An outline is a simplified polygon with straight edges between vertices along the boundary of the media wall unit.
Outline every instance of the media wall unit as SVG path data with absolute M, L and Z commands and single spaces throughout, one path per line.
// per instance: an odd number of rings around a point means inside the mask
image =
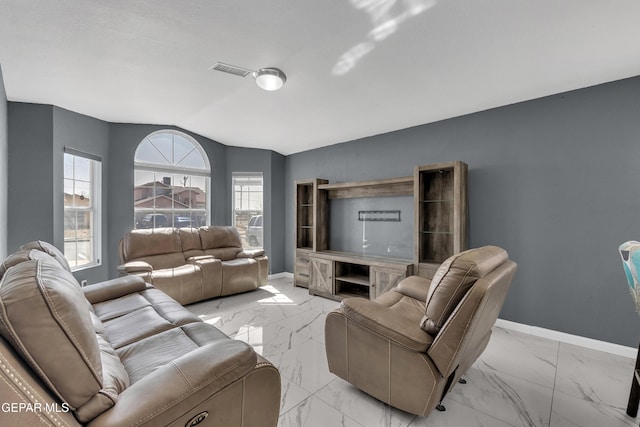
M 311 179 L 295 181 L 295 240 L 296 244 L 295 259 L 294 285 L 309 288 L 309 293 L 339 300 L 345 297 L 358 296 L 373 299 L 395 286 L 402 278 L 415 274 L 429 278 L 433 276 L 439 264 L 451 255 L 466 249 L 467 241 L 467 165 L 461 161 L 415 166 L 413 176 L 377 180 L 340 183 L 330 183 L 325 179 Z M 384 256 L 331 250 L 329 228 L 331 200 L 355 198 L 380 198 L 385 197 L 413 197 L 413 242 L 406 243 L 413 246 L 413 259 L 402 259 Z M 394 218 L 393 211 L 371 211 L 364 214 L 361 210 L 359 217 Z

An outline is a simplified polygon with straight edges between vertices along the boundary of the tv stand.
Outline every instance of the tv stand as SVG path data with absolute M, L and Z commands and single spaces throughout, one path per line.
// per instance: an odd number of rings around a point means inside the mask
M 413 273 L 413 261 L 336 251 L 317 251 L 309 254 L 311 277 L 309 284 L 309 293 L 337 300 L 355 296 L 373 299 L 397 285 L 399 281 Z

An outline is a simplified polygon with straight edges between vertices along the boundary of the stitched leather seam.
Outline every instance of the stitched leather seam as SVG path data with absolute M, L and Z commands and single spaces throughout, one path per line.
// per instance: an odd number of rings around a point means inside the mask
M 419 351 L 400 342 L 396 339 L 389 335 L 398 335 L 404 337 L 408 340 L 415 342 L 421 346 L 425 346 L 429 347 L 433 342 L 419 342 L 412 338 L 408 336 L 390 328 L 378 323 L 376 324 L 386 331 L 391 333 L 388 335 L 381 334 L 380 332 L 375 331 L 371 328 L 359 322 L 359 319 L 348 314 L 343 310 L 342 312 L 345 318 L 366 329 L 374 333 L 379 336 L 392 341 L 397 344 L 405 348 L 409 349 L 413 351 Z M 362 315 L 360 316 L 370 321 L 370 319 Z
M 41 368 L 26 349 L 24 345 L 15 332 L 13 325 L 4 321 L 8 316 L 4 304 L 0 304 L 1 313 L 0 320 L 18 348 L 18 352 L 22 354 L 29 366 L 37 373 L 40 378 L 54 393 L 61 401 L 64 401 L 61 394 Z M 36 268 L 38 268 L 40 262 L 36 260 Z M 76 408 L 70 405 L 71 409 L 75 410 Z
M 133 427 L 139 425 L 147 420 L 151 419 L 156 415 L 162 412 L 167 408 L 171 407 L 182 400 L 186 397 L 191 395 L 195 392 L 207 386 L 225 375 L 237 367 L 243 364 L 247 360 L 251 358 L 255 353 L 252 352 L 247 355 L 247 357 L 230 366 L 226 370 L 211 378 L 207 381 L 203 383 L 198 387 L 194 387 L 171 401 L 152 412 L 130 425 Z M 171 364 L 175 366 L 175 362 L 171 362 Z
M 458 351 L 468 332 L 468 327 L 471 322 L 473 315 L 469 317 L 469 318 L 465 326 L 463 334 L 459 341 L 455 350 L 453 353 L 455 355 Z M 452 356 L 449 363 L 446 367 L 445 371 L 449 371 L 453 363 L 454 358 Z M 477 303 L 471 313 L 475 313 L 483 298 L 479 298 Z M 458 311 L 452 316 L 451 321 L 452 322 L 454 321 L 461 311 Z
M 30 401 L 35 402 L 47 400 L 41 397 L 38 393 L 11 365 L 3 356 L 0 360 L 0 364 L 4 364 L 7 367 L 4 369 L 5 375 L 0 375 L 0 378 L 14 391 L 16 395 L 21 397 L 24 402 Z M 55 413 L 47 413 L 57 425 L 63 425 L 70 426 L 63 418 L 57 417 Z M 18 381 L 18 382 L 23 384 L 24 392 L 19 390 L 16 386 L 15 381 L 9 381 L 6 374 L 15 377 Z M 34 411 L 43 423 L 46 423 L 46 421 L 39 412 Z M 25 392 L 27 393 L 27 397 L 24 396 Z M 27 399 L 28 396 L 31 400 Z
M 427 361 L 424 357 L 421 357 L 421 358 L 428 368 L 431 373 L 433 379 L 431 392 L 429 394 L 429 398 L 425 404 L 424 408 L 422 412 L 422 416 L 426 416 L 427 406 L 428 408 L 429 404 L 433 397 L 433 393 L 436 386 L 436 376 L 433 370 Z
M 460 288 L 464 283 L 473 267 L 471 264 L 467 270 L 462 278 L 456 287 L 454 292 L 447 302 L 447 303 L 442 311 L 440 316 L 437 321 L 436 326 L 441 325 L 444 319 L 445 315 L 449 310 L 455 296 Z
M 36 281 L 37 285 L 40 289 L 49 309 L 55 314 L 54 319 L 57 323 L 63 326 L 62 330 L 73 343 L 76 350 L 82 357 L 85 363 L 101 388 L 103 385 L 103 380 L 89 360 L 89 358 L 73 333 L 62 317 L 58 312 L 46 288 L 42 283 L 41 272 L 41 262 L 39 261 L 37 265 L 37 272 Z

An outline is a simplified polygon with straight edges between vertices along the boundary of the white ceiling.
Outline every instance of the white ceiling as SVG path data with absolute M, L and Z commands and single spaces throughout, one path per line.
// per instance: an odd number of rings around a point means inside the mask
M 112 122 L 175 125 L 228 145 L 269 149 L 289 154 L 640 74 L 640 4 L 639 0 L 281 0 L 146 0 L 64 0 L 58 1 L 0 0 L 0 58 L 8 100 L 50 104 Z M 286 84 L 278 93 L 259 90 L 251 77 L 244 78 L 208 70 L 219 61 L 249 68 L 278 67 L 288 75 Z

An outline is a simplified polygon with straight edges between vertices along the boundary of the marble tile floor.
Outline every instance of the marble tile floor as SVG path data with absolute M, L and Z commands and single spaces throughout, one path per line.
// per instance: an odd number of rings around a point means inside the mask
M 282 396 L 279 427 L 331 427 L 335 426 L 394 427 L 507 427 L 511 426 L 588 427 L 637 426 L 640 420 L 628 417 L 625 411 L 634 364 L 632 359 L 495 327 L 488 347 L 464 377 L 468 384 L 456 384 L 443 403 L 447 409 L 443 412 L 434 411 L 427 417 L 418 417 L 393 408 L 363 393 L 328 371 L 324 347 L 324 320 L 327 313 L 340 305 L 335 301 L 309 295 L 306 289 L 294 287 L 291 278 L 271 279 L 268 285 L 253 292 L 192 304 L 186 307 L 230 336 L 248 343 L 279 368 L 282 380 Z

